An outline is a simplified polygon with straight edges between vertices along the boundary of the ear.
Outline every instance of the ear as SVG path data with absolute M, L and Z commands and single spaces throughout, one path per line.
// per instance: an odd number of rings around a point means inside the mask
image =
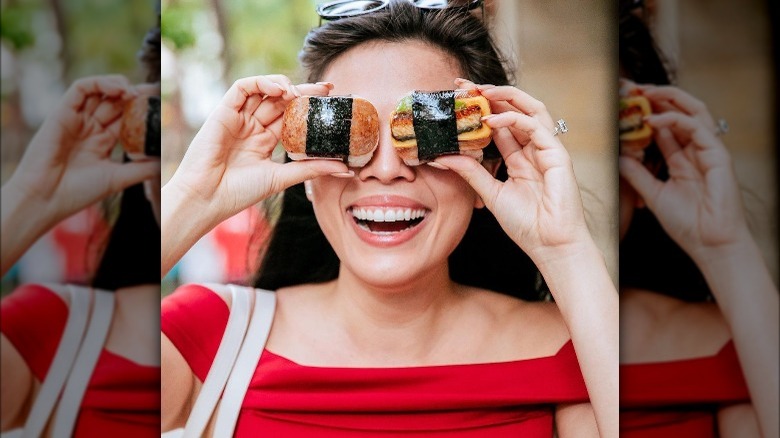
M 492 158 L 490 159 L 485 159 L 481 163 L 490 174 L 495 178 L 501 163 L 502 163 L 502 158 Z M 474 208 L 479 209 L 486 207 L 483 201 L 477 194 L 475 201 Z
M 307 198 L 311 203 L 313 200 L 313 191 L 312 184 L 311 180 L 305 180 L 304 182 L 304 186 L 305 192 Z

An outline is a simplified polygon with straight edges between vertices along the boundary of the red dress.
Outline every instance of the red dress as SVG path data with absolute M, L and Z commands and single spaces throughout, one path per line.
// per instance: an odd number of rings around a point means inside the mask
M 732 404 L 750 402 L 749 396 L 733 343 L 729 341 L 715 356 L 668 362 L 620 365 L 620 436 L 628 438 L 662 437 L 667 438 L 713 438 L 717 436 L 716 412 L 719 408 Z
M 74 438 L 92 437 L 131 438 L 160 436 L 160 367 L 143 366 L 103 349 L 85 393 L 74 430 Z M 1 302 L 0 330 L 19 352 L 37 380 L 43 381 L 55 354 L 68 317 L 68 308 L 65 302 L 51 290 L 39 285 L 26 285 L 18 288 Z
M 301 365 L 264 349 L 242 405 L 235 436 L 317 437 L 321 438 L 378 436 L 387 437 L 552 437 L 555 404 L 587 402 L 588 396 L 571 341 L 569 341 L 554 356 L 500 363 L 393 368 L 330 368 Z M 201 382 L 205 379 L 221 339 L 229 314 L 226 304 L 218 295 L 200 285 L 183 286 L 162 302 L 162 330 L 178 349 Z

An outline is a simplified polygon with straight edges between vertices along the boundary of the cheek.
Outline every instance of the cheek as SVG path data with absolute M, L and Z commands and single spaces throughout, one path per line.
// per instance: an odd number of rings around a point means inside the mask
M 342 219 L 343 213 L 340 204 L 341 196 L 347 183 L 346 180 L 332 177 L 321 177 L 311 182 L 311 200 L 318 221 L 321 227 L 326 234 L 334 225 L 334 221 Z
M 433 174 L 427 176 L 426 182 L 431 189 L 436 199 L 436 206 L 439 211 L 439 218 L 446 225 L 456 225 L 464 231 L 467 227 L 477 199 L 477 196 L 473 189 L 459 176 L 453 172 L 449 171 L 441 171 L 435 170 Z

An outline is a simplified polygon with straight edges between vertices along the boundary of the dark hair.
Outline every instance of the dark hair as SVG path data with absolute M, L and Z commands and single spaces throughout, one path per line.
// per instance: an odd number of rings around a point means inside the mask
M 157 223 L 150 203 L 145 197 L 143 184 L 136 184 L 122 191 L 119 213 L 94 276 L 91 282 L 92 287 L 113 291 L 120 288 L 144 284 L 159 284 L 160 248 L 160 229 Z M 160 28 L 158 15 L 157 24 L 147 34 L 138 55 L 139 60 L 145 72 L 146 82 L 157 82 L 160 78 Z
M 424 11 L 405 1 L 392 1 L 385 9 L 370 14 L 333 21 L 311 31 L 306 38 L 300 58 L 310 83 L 318 81 L 332 62 L 348 50 L 368 42 L 379 41 L 393 42 L 422 41 L 442 50 L 458 61 L 465 77 L 475 82 L 502 85 L 510 84 L 510 76 L 505 68 L 506 62 L 497 49 L 485 24 L 479 18 L 455 8 L 447 8 L 437 11 Z M 318 225 L 311 204 L 305 197 L 303 184 L 286 189 L 283 197 L 281 214 L 264 255 L 255 287 L 273 290 L 290 285 L 331 280 L 338 276 L 339 260 Z M 530 300 L 537 300 L 544 294 L 538 284 L 540 275 L 528 256 L 505 234 L 492 214 L 486 209 L 475 210 L 464 237 L 449 258 L 450 274 L 453 280 L 463 284 L 481 287 Z M 492 143 L 485 151 L 486 158 L 501 157 Z M 497 177 L 502 180 L 507 179 L 506 168 L 502 162 Z
M 620 286 L 641 288 L 688 301 L 702 301 L 711 299 L 712 295 L 701 272 L 690 257 L 666 233 L 655 216 L 646 208 L 636 210 L 628 230 L 619 245 Z M 649 83 L 659 85 L 667 85 L 672 83 L 663 59 L 646 24 L 633 7 L 621 8 L 619 26 L 619 61 L 623 71 L 629 78 L 638 83 Z M 658 177 L 663 180 L 668 179 L 668 169 L 657 145 L 653 143 L 645 151 L 645 165 L 653 169 Z

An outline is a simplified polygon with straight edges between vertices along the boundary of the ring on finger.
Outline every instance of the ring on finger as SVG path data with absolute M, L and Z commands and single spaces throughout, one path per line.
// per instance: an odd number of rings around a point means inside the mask
M 557 136 L 559 134 L 564 134 L 568 132 L 568 128 L 564 119 L 560 119 L 556 121 L 556 124 L 553 130 L 553 136 Z

